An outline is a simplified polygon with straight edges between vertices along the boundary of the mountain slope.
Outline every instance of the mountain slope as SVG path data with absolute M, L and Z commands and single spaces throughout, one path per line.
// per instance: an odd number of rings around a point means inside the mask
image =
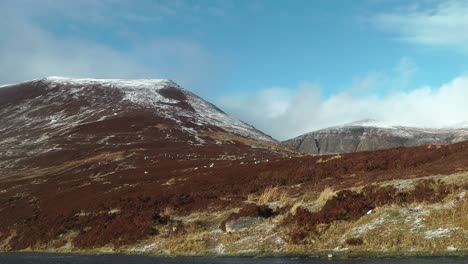
M 54 77 L 0 88 L 0 251 L 95 252 L 143 253 L 169 255 L 258 254 L 306 254 L 333 249 L 346 253 L 343 247 L 350 247 L 353 252 L 387 250 L 392 254 L 403 252 L 418 254 L 424 250 L 435 252 L 449 248 L 466 250 L 468 200 L 465 195 L 468 184 L 468 142 L 436 147 L 426 146 L 318 157 L 304 156 L 292 151 L 250 126 L 228 116 L 209 103 L 167 80 L 103 80 L 58 78 Z M 398 227 L 391 230 L 384 230 L 390 224 Z
M 269 150 L 271 146 L 278 146 L 275 140 L 252 127 L 226 114 L 211 104 L 169 80 L 111 80 L 75 79 L 53 77 L 1 88 L 0 93 L 0 167 L 2 171 L 2 177 L 26 168 L 41 167 L 46 160 L 48 166 L 70 160 L 97 151 L 126 151 L 133 149 L 144 152 L 144 149 L 158 148 L 167 152 L 178 152 L 178 155 L 188 155 L 195 149 L 203 148 L 209 151 L 221 151 L 217 155 L 229 149 L 233 152 L 240 152 L 246 149 L 251 152 L 251 147 L 259 146 Z M 232 147 L 225 148 L 226 144 Z M 224 149 L 217 147 L 222 145 Z
M 297 154 L 251 126 L 227 115 L 216 107 L 169 80 L 109 80 L 51 77 L 2 87 L 0 94 L 0 214 L 10 213 L 11 217 L 2 217 L 0 235 L 6 233 L 4 229 L 25 221 L 41 219 L 50 225 L 49 217 L 69 214 L 77 210 L 102 211 L 102 204 L 117 203 L 123 196 L 130 200 L 150 194 L 160 206 L 169 204 L 182 210 L 223 203 L 207 183 L 219 180 L 213 171 L 225 170 L 235 163 L 250 164 Z M 184 185 L 193 176 L 199 181 Z M 194 198 L 192 187 L 197 189 L 199 199 Z M 29 235 L 18 240 L 26 244 Z M 235 181 L 230 175 L 226 180 Z M 218 192 L 226 192 L 221 187 Z
M 338 153 L 346 153 L 362 151 L 368 151 L 398 147 L 403 146 L 407 147 L 412 146 L 417 146 L 429 144 L 450 144 L 468 140 L 468 128 L 460 128 L 438 129 L 408 127 L 372 120 L 364 120 L 340 126 L 332 127 L 309 133 L 300 136 L 283 142 L 286 145 L 301 152 L 316 155 L 320 155 Z

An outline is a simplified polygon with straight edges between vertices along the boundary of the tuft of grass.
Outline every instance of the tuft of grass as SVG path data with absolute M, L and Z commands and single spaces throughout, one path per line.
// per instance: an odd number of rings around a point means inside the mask
M 257 204 L 263 205 L 272 202 L 279 202 L 283 204 L 286 204 L 288 200 L 289 194 L 287 190 L 283 190 L 277 187 L 268 186 L 264 191 L 258 198 L 257 200 Z
M 163 213 L 164 216 L 168 216 L 169 217 L 174 216 L 175 212 L 175 211 L 172 207 L 168 206 L 164 208 Z
M 336 195 L 336 191 L 335 191 L 329 187 L 327 187 L 319 193 L 317 192 L 307 192 L 303 194 L 303 195 L 292 204 L 290 211 L 291 214 L 294 215 L 296 214 L 296 210 L 300 207 L 306 208 L 311 212 L 319 210 L 326 202 L 327 201 Z
M 323 204 L 331 198 L 335 196 L 336 195 L 336 191 L 335 191 L 329 187 L 326 187 L 320 194 L 316 202 L 322 204 Z
M 303 200 L 301 199 L 294 203 L 290 210 L 290 213 L 293 215 L 295 215 L 298 208 L 302 207 L 303 205 Z
M 335 159 L 340 159 L 342 156 L 339 154 L 326 158 L 325 156 L 325 158 L 321 158 L 316 161 L 317 164 L 321 163 L 325 163 Z

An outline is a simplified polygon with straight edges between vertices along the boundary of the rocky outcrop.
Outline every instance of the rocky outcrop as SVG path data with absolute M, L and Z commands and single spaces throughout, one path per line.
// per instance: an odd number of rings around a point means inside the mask
M 316 155 L 321 155 L 339 153 L 348 153 L 362 151 L 369 151 L 399 147 L 403 146 L 406 147 L 430 144 L 450 144 L 468 140 L 468 129 L 464 128 L 454 129 L 434 129 L 407 127 L 384 123 L 372 120 L 365 120 L 341 126 L 333 127 L 309 133 L 283 142 L 286 145 L 301 152 Z

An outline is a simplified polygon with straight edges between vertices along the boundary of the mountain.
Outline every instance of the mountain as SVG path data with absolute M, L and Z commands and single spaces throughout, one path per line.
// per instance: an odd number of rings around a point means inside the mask
M 282 142 L 286 145 L 301 152 L 316 155 L 321 155 L 339 153 L 348 153 L 362 151 L 369 151 L 399 147 L 404 146 L 404 147 L 417 146 L 429 144 L 451 144 L 468 140 L 468 128 L 465 126 L 460 126 L 456 128 L 439 129 L 427 128 L 407 127 L 385 122 L 381 122 L 376 120 L 367 119 L 340 126 L 332 127 L 305 134 Z
M 169 256 L 180 255 L 321 255 L 383 252 L 388 255 L 466 252 L 468 192 L 468 141 L 450 145 L 413 147 L 325 156 L 303 155 L 281 144 L 253 127 L 227 115 L 213 105 L 169 80 L 107 80 L 52 77 L 0 87 L 0 251 L 19 251 L 152 254 Z
M 199 206 L 218 197 L 207 182 L 219 180 L 213 171 L 226 170 L 234 163 L 246 165 L 298 154 L 251 126 L 226 114 L 215 106 L 169 80 L 128 80 L 76 79 L 60 77 L 48 78 L 0 87 L 0 214 L 11 213 L 11 217 L 0 217 L 0 236 L 6 232 L 1 229 L 29 220 L 40 219 L 49 225 L 48 217 L 56 215 L 67 215 L 77 210 L 101 211 L 103 204 L 112 204 L 123 197 L 132 200 L 152 192 L 159 204 L 171 204 L 182 209 L 194 199 L 192 188 L 197 188 L 198 195 L 204 197 L 197 200 Z M 194 176 L 200 182 L 186 185 L 181 183 Z M 31 238 L 27 233 L 22 239 Z M 180 185 L 181 189 L 170 185 Z M 230 182 L 235 179 L 226 177 Z
M 223 155 L 237 155 L 241 153 L 259 152 L 258 148 L 265 149 L 265 153 L 271 154 L 272 145 L 283 151 L 274 139 L 251 126 L 227 115 L 215 106 L 169 80 L 115 80 L 75 79 L 56 77 L 51 77 L 0 88 L 0 157 L 1 178 L 23 174 L 27 170 L 34 169 L 37 174 L 37 169 L 46 166 L 59 165 L 72 160 L 78 160 L 97 152 L 112 152 L 133 151 L 131 162 L 144 157 L 159 160 L 161 155 L 184 156 L 188 157 L 195 152 L 199 154 L 205 151 L 212 157 Z M 158 149 L 160 153 L 146 154 L 153 149 Z

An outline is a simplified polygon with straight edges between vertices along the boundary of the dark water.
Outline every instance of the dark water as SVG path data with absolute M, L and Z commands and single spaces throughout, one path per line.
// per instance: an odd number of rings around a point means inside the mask
M 303 258 L 289 258 L 285 257 L 279 258 L 203 258 L 199 257 L 195 258 L 187 257 L 168 258 L 137 256 L 115 255 L 67 255 L 45 254 L 13 253 L 1 254 L 0 255 L 0 264 L 95 264 L 148 264 L 152 263 L 169 264 L 250 264 L 338 264 L 431 264 L 468 264 L 468 257 L 438 257 L 416 258 L 383 258 L 367 259 L 363 258 L 338 260 Z

